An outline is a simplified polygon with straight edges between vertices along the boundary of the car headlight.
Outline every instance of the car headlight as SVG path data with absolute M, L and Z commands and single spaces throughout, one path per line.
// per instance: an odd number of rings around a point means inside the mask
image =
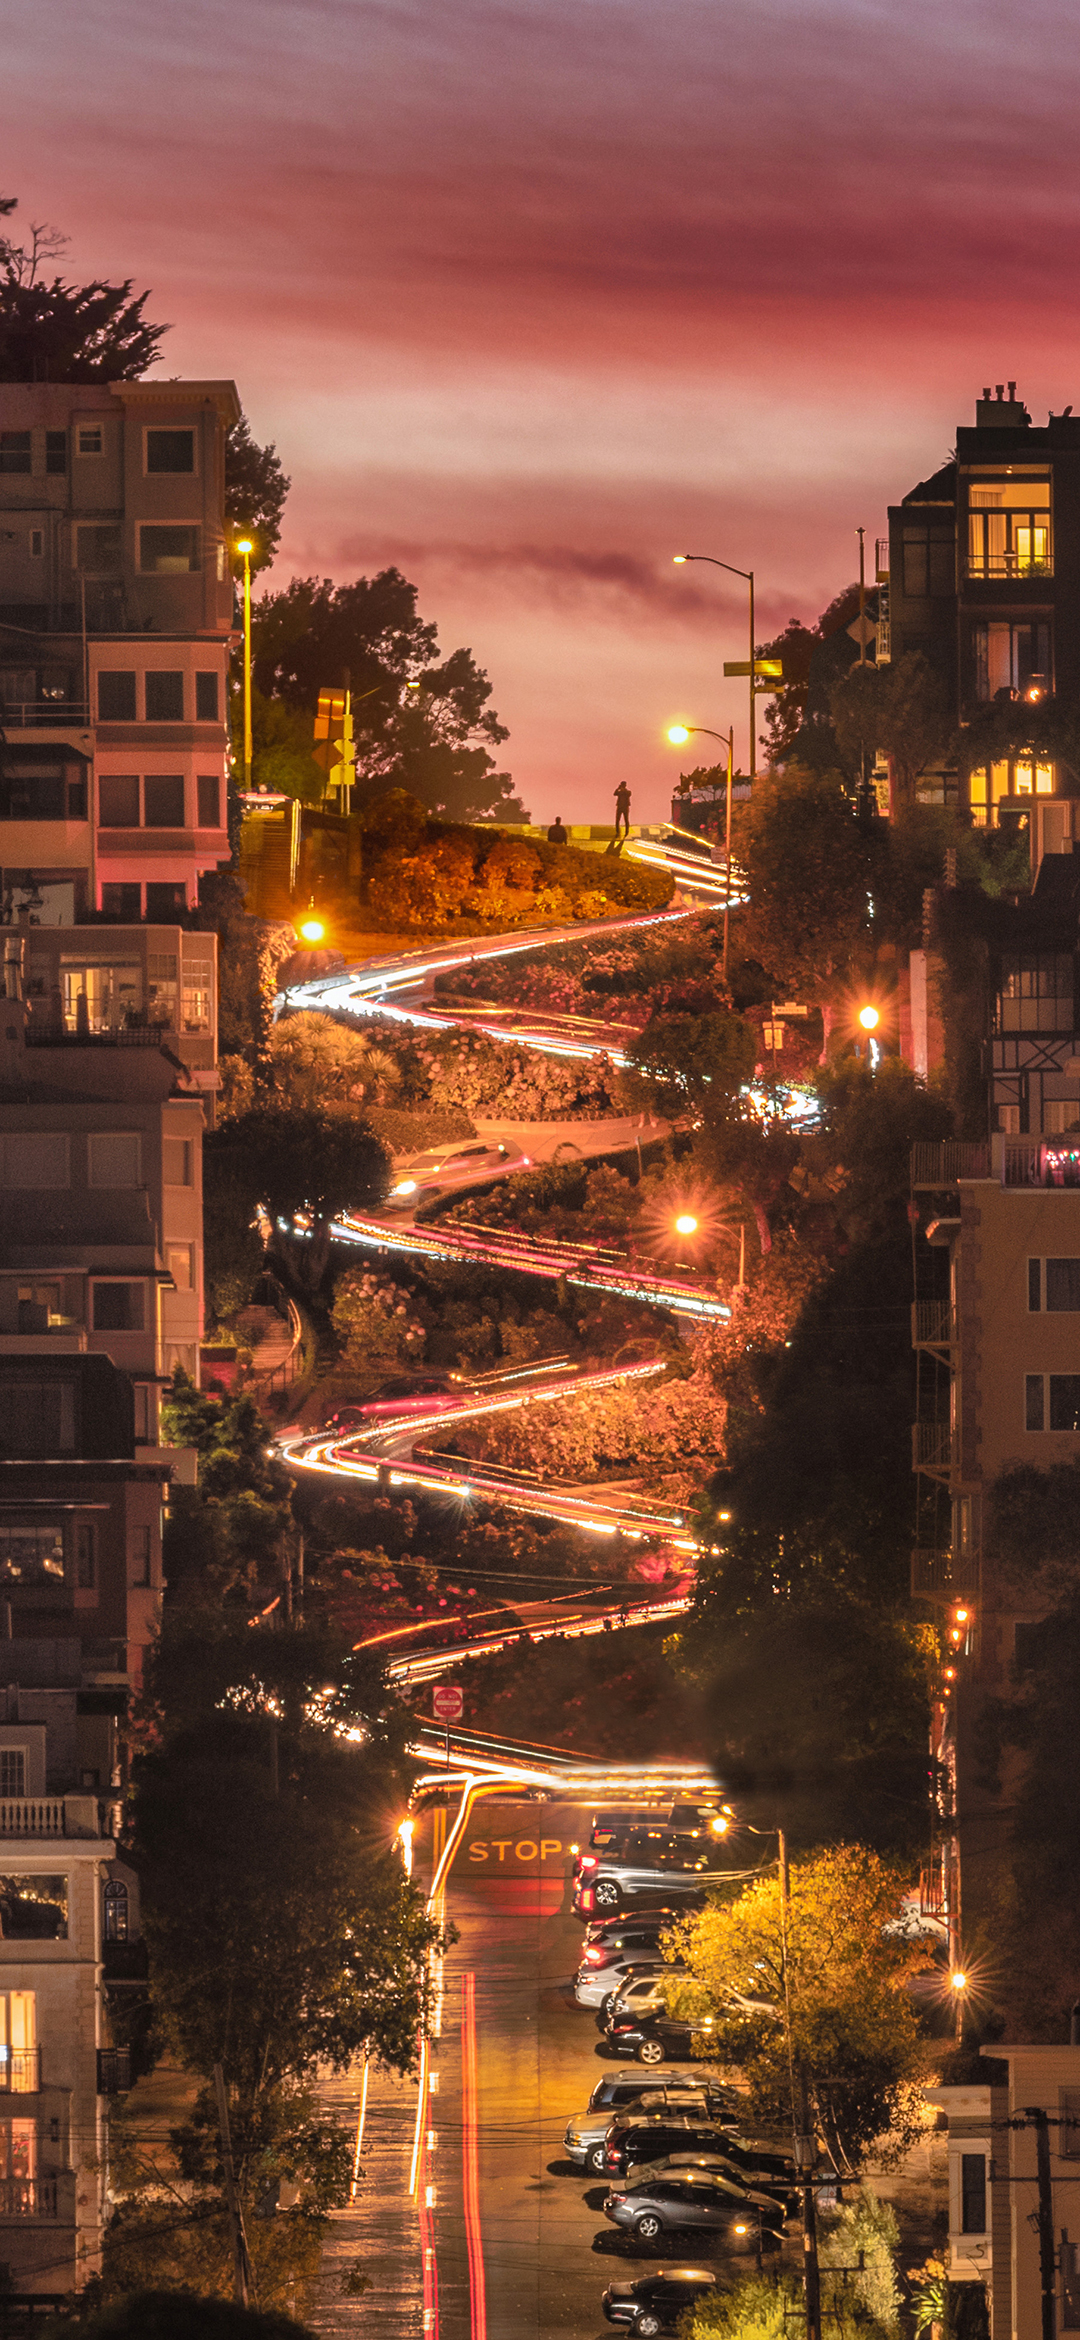
M 406 1194 L 418 1191 L 418 1181 L 411 1179 L 406 1179 L 395 1184 L 391 1191 L 395 1194 Z

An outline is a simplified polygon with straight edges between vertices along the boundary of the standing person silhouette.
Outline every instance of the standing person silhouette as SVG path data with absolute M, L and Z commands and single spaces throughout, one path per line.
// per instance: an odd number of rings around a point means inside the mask
M 556 816 L 554 823 L 549 828 L 547 834 L 547 841 L 553 844 L 564 845 L 568 844 L 568 833 L 562 821 L 560 816 Z
M 621 830 L 628 838 L 630 823 L 629 816 L 630 812 L 631 794 L 628 784 L 624 781 L 619 784 L 614 793 L 616 812 L 615 837 L 618 842 Z

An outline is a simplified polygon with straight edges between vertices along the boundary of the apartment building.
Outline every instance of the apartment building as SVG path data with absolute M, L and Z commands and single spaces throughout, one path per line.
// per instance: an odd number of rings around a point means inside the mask
M 227 680 L 234 607 L 224 519 L 225 436 L 241 412 L 233 383 L 149 381 L 93 385 L 0 383 L 0 713 L 7 742 L 0 764 L 0 904 L 7 919 L 26 906 L 37 923 L 71 925 L 91 909 L 122 919 L 167 920 L 196 902 L 199 875 L 226 859 Z
M 992 2340 L 1043 2340 L 1047 2330 L 1065 2332 L 1080 2330 L 1080 2237 L 1074 2235 L 1077 2178 L 1080 2174 L 1080 2046 L 1047 2044 L 996 2045 L 982 2050 L 986 2079 L 925 2090 L 926 2102 L 944 2115 L 947 2127 L 948 2217 L 947 2267 L 950 2283 L 980 2284 L 985 2291 Z
M 1037 428 L 1011 382 L 986 388 L 976 404 L 975 426 L 957 428 L 955 456 L 889 509 L 888 574 L 884 575 L 892 659 L 919 650 L 937 669 L 945 685 L 952 724 L 963 725 L 996 702 L 1041 704 L 1057 695 L 1070 704 L 1080 698 L 1080 416 L 1050 414 L 1045 426 Z M 926 775 L 919 794 L 955 799 L 960 791 L 978 826 L 1026 820 L 1039 797 L 1080 795 L 1080 775 L 1031 749 L 976 770 L 961 789 L 955 770 Z
M 102 1753 L 111 1740 L 109 1723 L 84 1711 L 86 1697 L 75 1689 L 26 1689 L 0 1641 L 0 2259 L 10 2297 L 40 2298 L 78 2290 L 99 2270 L 106 2205 L 105 2097 L 127 2081 L 126 2057 L 107 2044 L 110 1947 L 137 1934 L 136 1882 L 117 1855 L 110 1831 L 114 1805 L 95 1791 Z M 99 1762 L 86 1765 L 87 1749 Z

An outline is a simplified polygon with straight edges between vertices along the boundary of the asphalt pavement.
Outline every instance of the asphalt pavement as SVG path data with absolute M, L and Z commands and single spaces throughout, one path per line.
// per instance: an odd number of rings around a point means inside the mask
M 661 2259 L 700 2262 L 702 2245 L 658 2252 L 616 2232 L 602 2216 L 606 2184 L 572 2167 L 562 2141 L 569 2118 L 584 2109 L 596 2080 L 613 2067 L 601 2053 L 593 2012 L 576 2006 L 571 1987 L 585 1931 L 569 1909 L 570 1846 L 581 1841 L 591 1807 L 549 1800 L 477 1801 L 449 1876 L 445 1912 L 460 1937 L 447 1958 L 440 2038 L 433 2044 L 426 2186 L 432 2192 L 427 2334 L 437 2340 L 595 2340 L 607 2332 L 600 2303 L 606 2282 L 644 2272 Z M 420 1874 L 428 1874 L 432 1833 L 430 1815 L 417 1839 Z M 477 2183 L 470 2187 L 470 2163 L 475 2149 Z M 642 2071 L 643 2086 L 661 2076 Z

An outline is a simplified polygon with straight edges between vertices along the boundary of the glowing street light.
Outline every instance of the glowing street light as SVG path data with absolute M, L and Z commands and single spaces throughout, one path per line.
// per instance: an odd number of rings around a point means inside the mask
M 877 1030 L 881 1021 L 880 1012 L 873 1004 L 869 1003 L 861 1008 L 858 1015 L 858 1021 L 863 1030 L 870 1034 Z
M 667 731 L 667 738 L 672 745 L 680 746 L 687 743 L 691 735 L 691 729 L 679 722 L 670 726 Z
M 310 948 L 317 948 L 326 940 L 326 924 L 311 910 L 304 918 L 299 927 L 299 938 Z
M 252 723 L 251 700 L 252 688 L 251 655 L 251 557 L 255 549 L 254 541 L 246 537 L 235 541 L 234 550 L 242 556 L 244 565 L 244 589 L 243 612 L 244 640 L 244 789 L 250 792 L 252 772 Z
M 690 1237 L 698 1232 L 699 1222 L 693 1214 L 685 1212 L 676 1217 L 675 1224 L 676 1232 L 683 1236 Z

